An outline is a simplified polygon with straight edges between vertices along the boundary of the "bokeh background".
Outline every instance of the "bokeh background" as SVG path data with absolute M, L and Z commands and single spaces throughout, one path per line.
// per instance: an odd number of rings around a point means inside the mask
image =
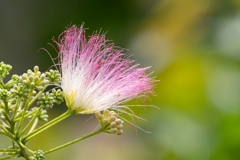
M 47 53 L 43 51 L 36 52 L 42 47 L 48 50 L 54 58 L 58 54 L 48 43 L 52 43 L 52 36 L 56 37 L 70 24 L 82 25 L 83 21 L 89 37 L 95 30 L 107 32 L 107 38 L 114 41 L 117 46 L 128 48 L 141 67 L 152 66 L 150 71 L 155 71 L 153 75 L 159 80 L 155 89 L 157 96 L 150 96 L 153 104 L 161 110 L 149 107 L 145 109 L 138 107 L 133 108 L 137 115 L 148 120 L 148 122 L 136 120 L 136 124 L 145 130 L 153 132 L 151 134 L 147 133 L 125 123 L 124 134 L 120 136 L 110 135 L 103 133 L 47 155 L 46 160 L 90 160 L 94 159 L 103 160 L 130 160 L 135 159 L 144 160 L 240 160 L 240 42 L 240 0 L 123 0 L 119 1 L 113 0 L 68 0 L 48 1 L 44 0 L 38 1 L 21 1 L 1 0 L 0 5 L 0 60 L 13 66 L 11 74 L 21 74 L 37 65 L 44 71 L 53 64 Z M 28 146 L 35 150 L 47 150 L 91 132 L 99 124 L 94 117 L 87 121 L 92 115 L 81 115 L 79 116 L 72 116 L 29 141 Z M 49 110 L 49 120 L 54 118 L 68 109 L 64 104 Z M 0 148 L 6 147 L 11 143 L 8 139 L 0 135 Z M 130 104 L 137 104 L 135 100 Z

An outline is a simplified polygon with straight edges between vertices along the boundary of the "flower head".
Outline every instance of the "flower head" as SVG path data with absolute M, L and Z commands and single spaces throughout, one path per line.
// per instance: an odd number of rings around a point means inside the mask
M 124 53 L 125 50 L 115 46 L 113 43 L 105 39 L 105 34 L 102 35 L 95 33 L 87 40 L 85 36 L 85 31 L 83 27 L 70 26 L 72 27 L 66 29 L 59 37 L 59 42 L 55 41 L 59 48 L 59 54 L 62 76 L 62 80 L 61 85 L 68 108 L 73 112 L 77 114 L 91 114 L 107 109 L 116 109 L 120 107 L 124 107 L 123 104 L 134 98 L 145 97 L 147 93 L 152 93 L 154 79 L 150 78 L 145 72 L 149 68 L 138 68 L 138 64 L 134 64 L 134 61 L 130 60 L 131 55 Z

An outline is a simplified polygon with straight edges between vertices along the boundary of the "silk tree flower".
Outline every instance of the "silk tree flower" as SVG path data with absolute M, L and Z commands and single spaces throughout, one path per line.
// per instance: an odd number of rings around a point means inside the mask
M 146 98 L 148 93 L 153 93 L 152 91 L 155 80 L 145 73 L 148 68 L 138 68 L 139 64 L 135 64 L 133 60 L 130 60 L 131 54 L 125 54 L 126 50 L 115 46 L 111 41 L 105 39 L 105 34 L 94 33 L 87 41 L 85 34 L 85 30 L 83 26 L 79 27 L 73 25 L 67 29 L 59 36 L 58 41 L 54 40 L 59 49 L 58 53 L 60 69 L 62 73 L 62 80 L 61 85 L 67 106 L 72 113 L 79 114 L 90 114 L 102 111 L 106 109 L 120 110 L 125 111 L 120 108 L 128 108 L 125 103 L 135 98 Z

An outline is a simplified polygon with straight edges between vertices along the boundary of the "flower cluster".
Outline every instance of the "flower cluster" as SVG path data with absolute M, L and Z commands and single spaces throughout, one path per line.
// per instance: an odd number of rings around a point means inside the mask
M 10 81 L 4 84 L 3 80 L 9 73 L 12 67 L 2 62 L 0 64 L 0 134 L 9 137 L 12 141 L 12 146 L 7 149 L 0 149 L 0 155 L 10 155 L 2 159 L 21 157 L 30 160 L 45 160 L 45 155 L 99 133 L 103 132 L 111 134 L 119 135 L 123 134 L 123 118 L 119 117 L 119 112 L 128 113 L 126 114 L 133 115 L 125 110 L 125 108 L 129 109 L 125 103 L 135 98 L 146 98 L 147 93 L 152 93 L 155 80 L 146 73 L 149 67 L 145 68 L 138 68 L 138 64 L 136 64 L 130 59 L 131 55 L 125 52 L 127 51 L 116 46 L 110 41 L 105 39 L 105 34 L 99 34 L 95 33 L 87 40 L 85 36 L 85 28 L 81 27 L 72 26 L 60 35 L 58 41 L 54 40 L 59 49 L 58 56 L 53 61 L 58 58 L 60 62 L 56 63 L 56 67 L 59 67 L 59 71 L 51 69 L 44 73 L 40 72 L 38 66 L 35 66 L 33 70 L 29 70 L 21 75 L 13 75 Z M 27 147 L 26 144 L 30 139 L 73 114 L 93 114 L 93 112 L 101 125 L 101 128 L 87 135 L 47 151 L 38 150 L 34 151 Z M 65 99 L 68 110 L 48 123 L 48 117 L 47 110 L 52 108 L 56 104 L 62 103 Z M 62 89 L 53 89 L 49 91 L 45 91 L 49 85 L 56 85 Z M 31 105 L 38 104 L 35 106 Z
M 122 131 L 124 121 L 120 119 L 117 119 L 117 115 L 114 111 L 104 110 L 102 115 L 100 112 L 95 113 L 96 118 L 97 118 L 104 129 L 104 132 L 112 134 L 116 134 L 119 135 L 123 134 L 123 129 Z
M 60 89 L 56 90 L 54 89 L 53 88 L 52 93 L 47 92 L 40 95 L 38 98 L 39 101 L 37 103 L 38 105 L 44 107 L 42 108 L 48 109 L 53 107 L 54 103 L 58 104 L 58 105 L 64 101 L 63 98 L 63 94 L 61 90 Z
M 62 87 L 66 103 L 69 109 L 76 114 L 92 114 L 107 109 L 116 109 L 120 107 L 125 107 L 123 104 L 134 98 L 145 97 L 147 93 L 152 93 L 152 91 L 154 80 L 145 73 L 148 68 L 138 68 L 138 64 L 134 64 L 134 61 L 130 60 L 131 55 L 124 53 L 125 50 L 115 46 L 114 44 L 105 39 L 105 35 L 93 34 L 88 41 L 85 36 L 85 31 L 82 26 L 80 27 L 72 26 L 65 31 L 59 39 L 59 41 L 55 41 L 59 48 L 59 53 L 62 75 L 61 87 Z
M 2 79 L 6 77 L 7 74 L 8 76 L 10 69 L 11 71 L 12 67 L 11 65 L 4 64 L 6 63 L 1 62 L 0 65 L 0 81 L 2 81 Z

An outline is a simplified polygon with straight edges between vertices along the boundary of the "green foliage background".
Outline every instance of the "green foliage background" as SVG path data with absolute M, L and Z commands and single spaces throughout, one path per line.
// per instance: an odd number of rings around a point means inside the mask
M 149 159 L 154 160 L 229 160 L 240 159 L 240 44 L 240 0 L 124 0 L 120 1 L 112 0 L 68 0 L 48 1 L 44 0 L 38 1 L 17 1 L 0 1 L 0 60 L 13 66 L 11 74 L 21 74 L 28 69 L 38 65 L 41 71 L 45 71 L 53 64 L 48 54 L 43 51 L 36 52 L 42 47 L 48 50 L 54 58 L 57 55 L 53 48 L 46 43 L 52 43 L 52 36 L 57 37 L 70 24 L 83 24 L 87 29 L 87 35 L 91 35 L 93 31 L 100 30 L 107 32 L 107 38 L 113 40 L 117 46 L 128 48 L 141 67 L 152 66 L 151 71 L 155 71 L 153 75 L 159 80 L 155 89 L 157 96 L 150 96 L 152 103 L 160 109 L 147 107 L 146 109 L 137 107 L 133 108 L 137 115 L 148 120 L 148 122 L 135 120 L 136 124 L 145 130 L 152 131 L 151 135 L 140 130 L 135 130 L 134 126 L 126 127 L 122 136 L 103 134 L 90 138 L 66 148 L 47 155 L 46 159 L 71 160 L 87 159 L 110 160 L 130 160 L 134 159 L 143 160 Z M 86 122 L 92 115 L 71 116 L 71 117 L 31 140 L 27 146 L 35 150 L 40 149 L 46 150 L 89 133 L 98 125 L 95 117 Z M 64 105 L 54 107 L 49 113 L 51 119 L 64 112 L 68 108 Z M 11 141 L 0 135 L 0 149 L 9 145 Z M 141 103 L 134 101 L 130 104 Z

